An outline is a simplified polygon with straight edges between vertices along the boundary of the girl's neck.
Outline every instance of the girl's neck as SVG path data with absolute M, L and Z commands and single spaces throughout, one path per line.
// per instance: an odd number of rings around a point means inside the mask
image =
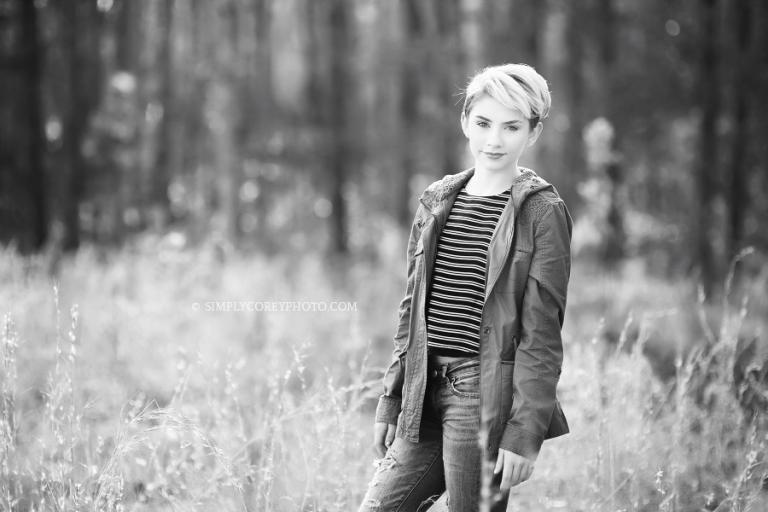
M 473 175 L 468 181 L 465 186 L 467 193 L 474 195 L 493 195 L 501 193 L 510 188 L 513 182 L 522 173 L 517 165 L 509 170 L 489 171 L 482 168 L 476 167 Z

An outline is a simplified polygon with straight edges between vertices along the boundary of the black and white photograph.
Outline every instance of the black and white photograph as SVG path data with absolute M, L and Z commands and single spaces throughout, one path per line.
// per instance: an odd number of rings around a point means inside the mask
M 768 227 L 768 77 L 768 2 L 760 0 L 0 0 L 0 512 L 768 512 Z

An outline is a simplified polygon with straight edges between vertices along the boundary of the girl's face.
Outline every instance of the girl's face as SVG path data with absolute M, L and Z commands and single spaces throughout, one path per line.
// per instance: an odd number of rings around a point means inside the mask
M 530 129 L 529 120 L 525 118 L 519 110 L 508 108 L 490 96 L 485 95 L 475 101 L 467 117 L 463 113 L 461 120 L 462 129 L 469 142 L 470 150 L 475 160 L 475 166 L 491 171 L 509 171 L 516 174 L 518 160 L 526 148 L 534 144 L 542 130 L 542 124 L 538 123 L 534 130 Z

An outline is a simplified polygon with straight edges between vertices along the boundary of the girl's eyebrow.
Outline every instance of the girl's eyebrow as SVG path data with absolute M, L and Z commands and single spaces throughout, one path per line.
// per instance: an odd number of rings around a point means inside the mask
M 519 120 L 510 120 L 512 121 L 507 121 L 502 124 L 506 125 L 520 124 L 522 122 Z M 491 120 L 481 115 L 476 115 L 476 118 L 488 122 L 492 121 Z

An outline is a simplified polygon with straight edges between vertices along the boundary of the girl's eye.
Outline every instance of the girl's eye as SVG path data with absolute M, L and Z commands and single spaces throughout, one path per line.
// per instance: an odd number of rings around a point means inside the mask
M 488 123 L 484 121 L 478 121 L 476 124 L 481 127 L 487 127 L 488 125 Z
M 510 131 L 515 132 L 518 130 L 518 127 L 510 125 L 509 125 L 505 128 Z

